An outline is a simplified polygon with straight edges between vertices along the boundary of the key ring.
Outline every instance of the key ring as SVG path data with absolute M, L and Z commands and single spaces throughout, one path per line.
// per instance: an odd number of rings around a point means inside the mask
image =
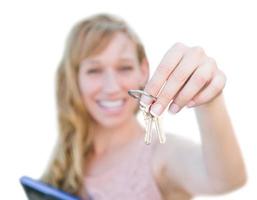
M 143 95 L 149 97 L 147 98 L 151 98 L 153 102 L 154 100 L 154 103 L 157 99 L 157 97 L 155 97 L 142 90 L 129 90 L 128 93 L 129 95 L 138 100 L 140 100 Z M 140 102 L 139 101 L 141 110 L 143 110 L 149 113 L 149 110 L 151 105 L 144 105 L 144 104 Z
M 155 97 L 142 90 L 129 90 L 128 93 L 129 95 L 138 100 L 140 100 L 143 95 L 148 97 L 149 98 L 153 101 L 156 101 L 157 99 L 157 97 Z M 139 102 L 140 106 L 140 109 L 145 111 L 145 112 L 149 113 L 149 110 L 151 106 L 151 103 L 150 105 L 146 105 L 141 102 Z
M 136 99 L 140 100 L 140 99 L 143 95 L 148 97 L 154 100 L 155 102 L 157 99 L 157 97 L 155 97 L 142 90 L 129 90 L 128 93 L 129 95 Z

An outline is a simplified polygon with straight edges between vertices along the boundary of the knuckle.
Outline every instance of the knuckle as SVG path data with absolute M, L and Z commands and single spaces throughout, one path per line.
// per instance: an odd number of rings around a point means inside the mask
M 223 81 L 226 82 L 227 78 L 224 72 L 220 70 L 219 73 L 220 71 L 220 75 Z
M 178 42 L 174 44 L 171 48 L 171 49 L 182 50 L 187 48 L 186 45 L 182 44 L 184 43 Z
M 199 46 L 194 46 L 196 47 L 192 47 L 191 50 L 193 53 L 199 56 L 205 55 L 204 49 L 203 48 Z
M 219 93 L 217 92 L 221 89 L 220 88 L 219 84 L 213 84 L 212 87 L 212 89 L 214 93 Z
M 211 66 L 216 68 L 217 66 L 216 60 L 214 58 L 210 57 L 208 57 L 207 62 L 210 63 Z
M 224 86 L 226 84 L 227 80 L 227 78 L 225 74 L 224 76 Z
M 221 80 L 222 84 L 221 82 L 222 87 L 222 89 L 225 85 L 227 81 L 227 78 L 225 74 L 223 74 L 225 73 L 221 71 L 221 76 L 222 82 Z
M 218 70 L 216 76 L 215 80 L 217 80 L 213 82 L 213 86 L 215 90 L 220 90 L 224 88 L 227 80 L 226 75 L 220 70 Z
M 206 58 L 204 62 L 201 64 L 199 72 L 203 75 L 201 76 L 206 76 L 204 77 L 208 80 L 207 81 L 212 77 L 214 76 L 217 71 L 217 67 L 215 63 L 215 60 L 211 58 L 207 57 L 209 58 Z
M 176 42 L 173 46 L 175 48 L 181 48 L 185 46 L 184 44 L 180 42 Z
M 217 80 L 216 82 L 212 84 L 212 90 L 215 92 L 213 93 L 218 93 L 223 87 L 224 84 L 223 83 L 221 80 Z

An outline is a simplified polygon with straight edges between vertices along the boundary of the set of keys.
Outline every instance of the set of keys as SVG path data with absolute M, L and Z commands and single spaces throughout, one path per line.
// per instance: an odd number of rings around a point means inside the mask
M 156 133 L 157 133 L 159 140 L 159 142 L 163 144 L 166 140 L 166 136 L 165 135 L 162 131 L 160 125 L 159 118 L 155 116 L 150 113 L 150 109 L 151 105 L 149 105 L 147 106 L 140 103 L 140 110 L 141 110 L 143 114 L 146 127 L 146 131 L 144 139 L 145 143 L 148 145 L 151 143 L 154 129 L 153 130 L 153 125 L 154 125 Z M 128 94 L 138 100 L 140 100 L 143 95 L 144 95 L 152 99 L 153 101 L 153 102 L 157 100 L 157 98 L 149 94 L 144 91 L 140 90 L 130 90 L 129 89 Z

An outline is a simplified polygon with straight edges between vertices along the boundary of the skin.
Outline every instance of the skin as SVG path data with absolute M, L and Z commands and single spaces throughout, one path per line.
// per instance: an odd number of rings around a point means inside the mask
M 197 145 L 185 139 L 168 133 L 166 144 L 155 143 L 152 161 L 153 174 L 162 194 L 164 199 L 175 199 L 184 200 L 200 194 L 218 194 L 230 191 L 243 185 L 246 179 L 244 165 L 231 123 L 223 100 L 222 91 L 225 85 L 225 77 L 223 72 L 219 70 L 214 60 L 206 55 L 200 47 L 191 48 L 179 43 L 174 45 L 164 56 L 149 82 L 145 86 L 145 91 L 154 96 L 158 94 L 158 99 L 151 107 L 151 114 L 159 116 L 170 103 L 169 111 L 177 113 L 185 106 L 194 107 L 199 125 L 203 145 Z M 146 83 L 149 74 L 147 60 L 140 64 L 137 58 L 134 44 L 122 33 L 117 33 L 106 48 L 98 54 L 85 59 L 81 64 L 78 79 L 81 92 L 86 106 L 94 121 L 92 125 L 94 132 L 93 146 L 94 150 L 88 170 L 88 174 L 98 174 L 115 165 L 115 156 L 123 146 L 128 144 L 136 138 L 141 137 L 144 131 L 136 119 L 134 112 L 137 106 L 136 101 L 127 95 L 128 89 L 137 89 Z M 107 109 L 100 106 L 99 101 L 106 100 L 117 100 L 120 99 L 125 100 L 123 106 L 116 109 Z M 141 98 L 141 104 L 153 104 L 146 98 Z M 159 92 L 165 82 L 163 90 Z
M 135 100 L 128 95 L 127 91 L 130 89 L 139 89 L 139 87 L 144 85 L 148 78 L 148 66 L 146 61 L 139 65 L 135 49 L 135 46 L 127 36 L 121 33 L 117 33 L 105 49 L 97 55 L 93 55 L 82 61 L 78 77 L 79 85 L 86 108 L 94 120 L 90 127 L 94 130 L 94 144 L 96 157 L 111 152 L 115 149 L 122 146 L 129 141 L 143 133 L 143 129 L 136 120 L 135 114 L 138 104 Z M 124 100 L 125 104 L 119 109 L 103 109 L 98 102 L 103 100 Z
M 246 175 L 243 160 L 240 151 L 230 119 L 226 109 L 222 93 L 226 80 L 224 73 L 217 66 L 215 60 L 207 56 L 202 48 L 198 47 L 189 48 L 183 44 L 177 43 L 169 50 L 161 61 L 150 81 L 146 84 L 145 91 L 154 96 L 158 95 L 158 99 L 151 107 L 151 114 L 159 116 L 170 103 L 169 110 L 173 113 L 178 113 L 184 106 L 195 107 L 195 110 L 201 135 L 202 146 L 197 145 L 178 137 L 168 135 L 168 140 L 166 145 L 157 145 L 154 158 L 154 167 L 157 180 L 162 189 L 163 193 L 167 196 L 172 196 L 176 199 L 186 199 L 201 194 L 221 194 L 235 189 L 243 185 L 246 180 Z M 141 103 L 148 105 L 150 102 L 148 98 L 143 98 Z M 166 84 L 160 92 L 160 90 L 166 80 Z

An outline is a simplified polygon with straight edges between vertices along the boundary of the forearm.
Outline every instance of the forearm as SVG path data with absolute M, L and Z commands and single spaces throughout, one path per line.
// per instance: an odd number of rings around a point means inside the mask
M 234 185 L 241 184 L 245 181 L 246 177 L 245 173 L 244 164 L 240 151 L 229 116 L 226 109 L 222 94 L 221 94 L 210 102 L 198 107 L 195 109 L 202 140 L 202 146 L 204 162 L 206 166 L 207 172 L 210 178 L 215 181 L 218 185 L 227 184 Z

